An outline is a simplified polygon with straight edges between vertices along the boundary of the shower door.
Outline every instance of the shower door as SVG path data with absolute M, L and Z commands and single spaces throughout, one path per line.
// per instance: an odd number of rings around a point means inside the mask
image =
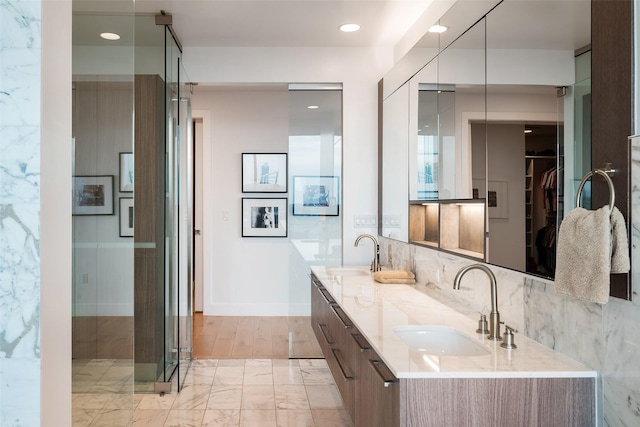
M 192 190 L 193 184 L 191 130 L 191 111 L 189 86 L 184 83 L 187 79 L 182 60 L 182 54 L 167 29 L 166 64 L 167 127 L 166 166 L 167 186 L 165 208 L 167 218 L 165 232 L 166 245 L 165 296 L 165 355 L 167 363 L 167 371 L 172 371 L 176 375 L 178 391 L 182 388 L 192 355 L 192 288 L 193 284 L 192 259 Z

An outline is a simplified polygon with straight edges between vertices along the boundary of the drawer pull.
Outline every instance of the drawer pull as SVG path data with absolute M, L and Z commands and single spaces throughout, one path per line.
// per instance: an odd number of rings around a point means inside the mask
M 398 379 L 387 380 L 384 375 L 381 371 L 380 368 L 381 362 L 376 360 L 369 360 L 370 364 L 383 382 L 384 387 L 389 387 L 398 383 Z
M 332 305 L 331 308 L 334 312 L 335 314 L 341 322 L 345 329 L 347 329 L 353 327 L 353 325 L 345 320 L 346 316 L 343 310 L 338 306 Z
M 327 304 L 331 305 L 335 305 L 336 303 L 327 293 L 326 289 L 322 287 L 318 287 L 318 291 L 320 292 Z
M 324 327 L 326 327 L 326 325 L 322 324 L 319 323 L 318 326 L 327 344 L 330 345 L 330 346 L 335 344 L 335 342 L 329 339 L 327 336 L 326 332 L 324 331 Z
M 364 338 L 361 334 L 352 334 L 352 337 L 357 344 L 360 352 L 370 352 L 373 350 L 372 349 L 369 344 Z
M 355 378 L 352 377 L 354 376 L 348 375 L 343 366 L 342 356 L 340 350 L 338 349 L 332 349 L 333 354 L 339 367 L 343 377 L 345 381 L 351 381 Z

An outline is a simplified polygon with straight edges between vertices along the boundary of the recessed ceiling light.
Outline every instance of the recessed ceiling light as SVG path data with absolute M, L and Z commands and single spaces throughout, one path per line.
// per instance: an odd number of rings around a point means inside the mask
M 428 32 L 435 33 L 442 33 L 448 30 L 448 27 L 437 24 L 429 28 Z
M 113 41 L 121 39 L 119 38 L 121 37 L 117 34 L 108 32 L 105 32 L 100 34 L 100 37 L 104 39 Z
M 310 105 L 306 108 L 311 109 L 317 109 L 320 107 L 317 105 Z
M 360 25 L 351 23 L 353 24 L 344 24 L 339 27 L 340 31 L 347 32 L 354 32 L 359 30 L 360 29 Z
M 532 129 L 525 129 L 524 132 L 525 134 L 529 134 L 533 132 Z

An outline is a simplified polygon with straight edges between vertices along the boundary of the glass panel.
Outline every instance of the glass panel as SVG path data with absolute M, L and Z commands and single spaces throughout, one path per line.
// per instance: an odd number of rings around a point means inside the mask
M 193 272 L 192 267 L 193 245 L 193 143 L 191 121 L 192 123 L 191 111 L 190 86 L 184 83 L 189 81 L 181 57 L 178 57 L 178 68 L 179 78 L 177 102 L 173 101 L 172 106 L 178 113 L 178 122 L 177 135 L 179 154 L 179 214 L 180 221 L 178 226 L 179 242 L 179 270 L 180 274 L 178 286 L 178 355 L 179 359 L 178 378 L 178 388 L 182 389 L 192 356 L 192 294 Z
M 341 265 L 342 260 L 342 90 L 289 90 L 289 190 L 291 207 L 289 211 L 290 262 L 289 313 L 289 358 L 323 358 L 322 353 L 311 328 L 309 269 L 311 265 Z M 307 108 L 314 105 L 318 108 Z
M 183 79 L 188 80 L 182 61 L 182 54 L 167 27 L 166 32 L 166 73 L 167 141 L 166 149 L 167 167 L 166 217 L 165 236 L 167 243 L 166 261 L 165 342 L 165 355 L 166 361 L 165 382 L 176 370 L 178 391 L 182 388 L 191 358 L 192 297 L 192 235 L 193 231 L 192 204 L 192 155 L 190 93 Z
M 415 158 L 411 163 L 409 159 L 410 117 L 410 83 L 407 82 L 383 101 L 383 123 L 382 172 L 385 178 L 382 182 L 382 219 L 381 232 L 383 236 L 406 242 L 409 236 L 408 206 L 409 182 L 407 176 L 407 171 L 414 170 Z
M 103 400 L 106 394 L 118 395 L 120 409 L 133 411 L 134 344 L 134 238 L 131 223 L 134 192 L 132 177 L 127 171 L 132 172 L 134 145 L 134 31 L 133 2 L 120 2 L 118 14 L 73 14 L 73 127 L 74 151 L 73 179 L 73 323 L 72 346 L 73 368 L 72 391 L 79 396 L 99 394 Z M 118 44 L 100 39 L 97 28 L 116 28 L 121 38 Z M 74 398 L 72 402 L 86 401 Z

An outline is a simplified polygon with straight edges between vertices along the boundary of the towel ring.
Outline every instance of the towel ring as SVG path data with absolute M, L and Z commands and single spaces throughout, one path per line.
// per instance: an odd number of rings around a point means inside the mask
M 610 193 L 609 204 L 612 213 L 615 203 L 615 189 L 613 183 L 611 179 L 605 171 L 601 169 L 596 169 L 589 172 L 582 178 L 577 191 L 576 202 L 576 207 L 580 207 L 580 202 L 583 188 L 586 183 L 588 179 L 597 174 L 603 177 L 608 184 Z

